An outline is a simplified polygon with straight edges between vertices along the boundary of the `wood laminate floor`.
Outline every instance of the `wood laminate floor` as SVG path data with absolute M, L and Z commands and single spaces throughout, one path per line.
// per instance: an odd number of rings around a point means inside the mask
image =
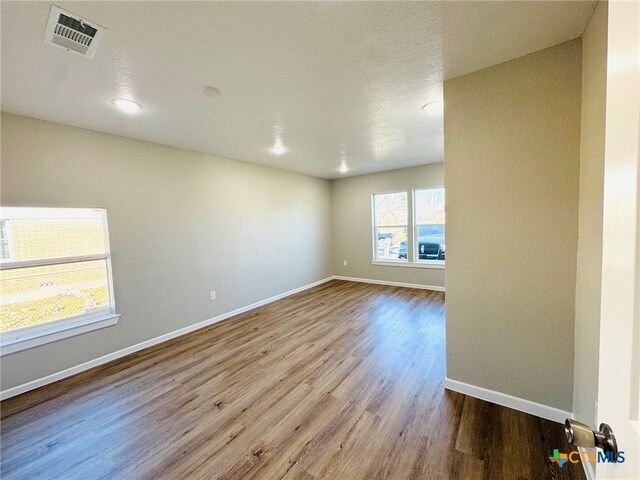
M 569 451 L 561 425 L 443 389 L 444 369 L 444 294 L 430 291 L 333 281 L 218 324 L 131 355 L 57 383 L 2 402 L 2 479 L 301 479 L 510 479 L 585 478 L 580 465 L 566 465 L 561 469 L 547 460 L 554 448 Z

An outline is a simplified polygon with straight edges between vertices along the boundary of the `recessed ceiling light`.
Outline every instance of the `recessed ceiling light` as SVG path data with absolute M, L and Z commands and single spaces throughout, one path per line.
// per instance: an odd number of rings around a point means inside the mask
M 112 103 L 119 109 L 127 113 L 134 113 L 142 110 L 142 106 L 139 104 L 131 100 L 119 98 L 112 100 Z
M 279 155 L 285 154 L 287 150 L 286 147 L 283 146 L 285 145 L 277 144 L 273 146 L 272 151 L 274 154 Z
M 203 86 L 201 89 L 202 94 L 209 97 L 216 97 L 221 95 L 221 90 L 215 87 L 211 86 Z
M 425 104 L 421 107 L 422 110 L 426 112 L 430 112 L 430 113 L 439 111 L 441 107 L 441 102 L 437 101 L 432 101 Z
M 343 163 L 340 167 L 339 169 L 340 173 L 344 173 L 348 172 L 349 169 L 346 164 Z

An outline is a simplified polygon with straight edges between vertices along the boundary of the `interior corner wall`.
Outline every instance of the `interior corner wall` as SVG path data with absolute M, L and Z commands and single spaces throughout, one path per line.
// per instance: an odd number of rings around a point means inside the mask
M 339 179 L 332 181 L 332 270 L 335 275 L 363 279 L 404 283 L 441 288 L 445 288 L 445 270 L 433 268 L 417 268 L 398 266 L 372 265 L 373 247 L 371 202 L 372 194 L 403 190 L 410 192 L 414 189 L 444 186 L 444 168 L 442 163 L 431 164 Z M 348 265 L 342 264 L 345 259 Z
M 579 179 L 581 95 L 581 40 L 575 40 L 444 82 L 445 181 L 447 210 L 447 377 L 454 380 L 568 411 L 573 409 L 574 331 Z
M 1 147 L 1 202 L 7 206 L 77 207 L 106 208 L 108 214 L 116 308 L 122 316 L 117 325 L 4 356 L 1 360 L 1 387 L 3 391 L 288 291 L 330 277 L 331 186 L 329 181 L 275 169 L 9 114 L 3 113 Z M 209 301 L 209 290 L 217 290 L 216 302 Z
M 582 93 L 580 183 L 575 326 L 575 353 L 573 411 L 576 419 L 591 425 L 596 425 L 595 403 L 598 397 L 599 343 L 602 261 L 604 162 L 607 70 L 607 16 L 608 3 L 601 1 L 597 5 L 593 15 L 583 35 L 582 46 Z

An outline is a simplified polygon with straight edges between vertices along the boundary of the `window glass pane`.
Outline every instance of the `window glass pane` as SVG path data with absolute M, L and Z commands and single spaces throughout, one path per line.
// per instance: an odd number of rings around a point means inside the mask
M 376 226 L 395 225 L 408 225 L 407 192 L 397 192 L 399 193 L 379 194 L 374 195 L 375 207 L 375 220 Z
M 5 270 L 0 271 L 0 331 L 4 331 L 27 327 L 82 314 L 110 308 L 110 301 L 106 260 L 93 261 Z
M 432 188 L 434 189 L 416 190 L 414 195 L 415 201 L 415 216 L 417 239 L 415 257 L 418 260 L 445 260 L 445 201 L 444 188 Z
M 417 227 L 418 233 L 418 240 L 416 253 L 418 260 L 445 260 L 445 225 L 428 225 Z
M 415 191 L 415 210 L 416 224 L 445 224 L 445 201 L 444 188 L 432 188 L 434 189 L 419 190 Z
M 392 260 L 407 259 L 407 227 L 384 227 L 376 229 L 376 258 L 383 260 Z
M 101 211 L 88 209 L 4 208 L 1 212 L 1 219 L 5 226 L 7 248 L 11 253 L 10 261 L 31 260 L 78 255 L 99 254 L 106 253 L 104 225 Z
M 11 234 L 9 240 L 13 254 L 11 260 L 29 260 L 78 255 L 105 253 L 103 224 L 101 219 L 63 219 L 59 220 L 21 219 L 9 219 L 5 221 L 10 229 Z

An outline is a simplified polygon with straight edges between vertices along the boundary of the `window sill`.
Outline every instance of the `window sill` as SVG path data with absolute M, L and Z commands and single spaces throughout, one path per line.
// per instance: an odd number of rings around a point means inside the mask
M 413 262 L 391 261 L 387 261 L 371 260 L 372 265 L 385 266 L 405 267 L 414 268 L 442 269 L 445 269 L 445 263 L 438 261 L 429 261 Z
M 120 316 L 119 314 L 107 314 L 105 315 L 88 319 L 81 319 L 76 322 L 69 324 L 53 326 L 49 329 L 35 332 L 24 332 L 21 336 L 7 338 L 11 332 L 6 332 L 0 336 L 0 356 L 7 355 L 56 341 L 114 325 L 118 323 Z

